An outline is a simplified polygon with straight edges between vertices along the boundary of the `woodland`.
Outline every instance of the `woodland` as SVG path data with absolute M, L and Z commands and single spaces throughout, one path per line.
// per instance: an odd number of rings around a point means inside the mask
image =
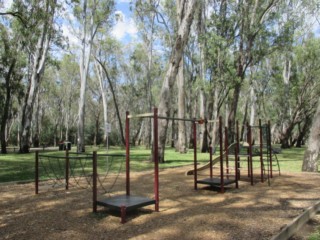
M 31 147 L 56 146 L 62 141 L 69 141 L 84 153 L 86 145 L 124 145 L 124 122 L 126 111 L 135 114 L 152 112 L 153 108 L 157 107 L 161 116 L 191 119 L 217 119 L 220 115 L 232 130 L 237 120 L 242 124 L 257 125 L 259 120 L 271 122 L 273 143 L 285 148 L 306 146 L 303 171 L 317 171 L 320 140 L 320 77 L 319 0 L 203 0 L 199 1 L 185 0 L 129 0 L 132 19 L 137 29 L 136 37 L 122 42 L 111 34 L 117 23 L 124 21 L 124 17 L 116 8 L 117 0 L 15 0 L 7 9 L 0 0 L 0 106 L 0 129 L 1 153 L 5 155 L 9 146 L 18 146 L 21 153 L 28 153 Z M 189 147 L 191 126 L 182 121 L 160 121 L 159 128 L 160 155 L 163 162 L 165 145 L 171 145 L 183 154 Z M 152 147 L 152 119 L 136 119 L 131 126 L 132 144 Z M 204 124 L 199 126 L 200 137 L 199 146 L 202 151 L 207 151 L 209 145 L 217 142 L 217 124 Z

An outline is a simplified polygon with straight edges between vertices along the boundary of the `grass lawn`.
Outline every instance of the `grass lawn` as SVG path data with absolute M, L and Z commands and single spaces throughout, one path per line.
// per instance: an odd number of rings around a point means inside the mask
M 26 154 L 12 153 L 0 154 L 0 182 L 21 181 L 28 181 L 34 179 L 35 153 Z M 277 155 L 279 160 L 281 171 L 297 172 L 301 172 L 302 160 L 303 160 L 304 148 L 283 149 L 280 154 Z M 138 147 L 130 149 L 131 159 L 131 171 L 141 171 L 152 168 L 153 165 L 150 161 L 151 151 L 142 147 Z M 170 148 L 167 148 L 165 154 L 165 158 L 166 162 L 164 164 L 160 164 L 160 168 L 176 167 L 186 165 L 193 165 L 193 151 L 189 150 L 186 154 L 181 154 Z M 209 153 L 198 153 L 197 156 L 199 163 L 204 163 L 209 161 Z M 107 152 L 110 154 L 125 154 L 125 148 L 113 147 Z M 43 154 L 50 156 L 63 156 L 65 151 L 51 151 L 49 152 L 40 152 L 41 156 Z M 100 154 L 105 154 L 106 150 L 95 147 L 87 147 L 86 152 L 91 154 L 94 149 Z M 119 156 L 113 165 L 114 171 L 119 168 L 119 164 L 126 158 Z M 106 162 L 107 157 L 102 157 L 97 161 Z M 86 163 L 86 168 L 91 168 L 90 164 Z M 71 153 L 76 151 L 72 149 Z M 126 167 L 123 164 L 122 168 Z M 109 156 L 108 160 L 110 160 Z

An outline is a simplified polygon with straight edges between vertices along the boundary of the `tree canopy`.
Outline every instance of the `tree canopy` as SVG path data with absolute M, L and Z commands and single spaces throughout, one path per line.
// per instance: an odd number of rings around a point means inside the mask
M 134 0 L 129 3 L 107 0 L 62 1 L 58 0 L 34 1 L 19 0 L 9 5 L 0 7 L 0 94 L 3 100 L 0 105 L 1 139 L 1 151 L 5 153 L 8 145 L 20 145 L 20 152 L 28 152 L 31 146 L 55 145 L 64 139 L 78 145 L 78 151 L 84 151 L 85 144 L 124 144 L 124 119 L 126 110 L 134 113 L 151 112 L 153 107 L 159 107 L 160 114 L 173 117 L 216 119 L 219 115 L 224 116 L 226 122 L 232 129 L 236 119 L 255 125 L 259 119 L 271 121 L 273 141 L 285 148 L 300 147 L 308 141 L 320 94 L 319 65 L 320 48 L 318 14 L 319 1 L 277 0 L 247 0 L 243 1 L 219 0 L 188 1 L 184 0 L 152 0 L 148 1 Z M 187 126 L 170 121 L 160 124 L 160 139 L 162 150 L 166 144 L 180 146 L 181 153 L 188 147 L 191 135 Z M 132 123 L 131 143 L 152 146 L 151 120 L 141 119 Z M 208 143 L 215 144 L 216 127 L 209 125 L 201 128 L 201 151 L 207 151 Z

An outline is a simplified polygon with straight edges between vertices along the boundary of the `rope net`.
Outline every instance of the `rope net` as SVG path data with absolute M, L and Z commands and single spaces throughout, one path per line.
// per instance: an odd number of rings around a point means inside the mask
M 70 155 L 58 156 L 47 155 L 43 154 L 38 156 L 38 173 L 39 187 L 42 188 L 47 187 L 56 188 L 63 187 L 67 188 L 71 187 L 91 190 L 93 185 L 93 180 L 92 178 L 93 168 L 92 164 L 93 154 L 84 154 L 70 153 Z M 97 182 L 99 191 L 105 193 L 111 193 L 117 185 L 122 185 L 122 189 L 125 182 L 125 154 L 101 154 L 97 156 Z

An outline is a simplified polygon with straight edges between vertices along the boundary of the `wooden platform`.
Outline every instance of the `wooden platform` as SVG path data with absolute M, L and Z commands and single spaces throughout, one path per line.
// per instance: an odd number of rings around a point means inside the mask
M 139 196 L 123 195 L 118 195 L 120 196 L 116 196 L 104 199 L 101 199 L 97 201 L 97 205 L 103 206 L 111 209 L 119 211 L 121 215 L 121 223 L 125 223 L 126 212 L 132 210 L 140 208 L 146 206 L 154 204 L 156 204 L 156 200 L 144 197 Z

